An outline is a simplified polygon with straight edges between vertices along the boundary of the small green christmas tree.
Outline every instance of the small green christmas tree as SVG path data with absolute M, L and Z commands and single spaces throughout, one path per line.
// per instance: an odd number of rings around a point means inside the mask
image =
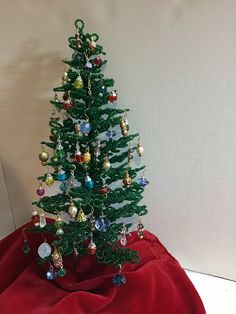
M 39 187 L 36 191 L 40 199 L 32 203 L 38 207 L 33 209 L 32 220 L 34 225 L 33 232 L 54 233 L 55 238 L 52 244 L 53 248 L 46 242 L 41 244 L 38 251 L 42 260 L 50 263 L 50 269 L 47 273 L 47 279 L 54 279 L 56 275 L 64 276 L 66 271 L 63 266 L 63 257 L 72 254 L 81 256 L 90 254 L 95 255 L 97 262 L 113 265 L 118 268 L 127 262 L 136 263 L 140 261 L 138 252 L 125 247 L 127 243 L 128 232 L 132 225 L 133 220 L 127 222 L 128 217 L 145 215 L 147 210 L 145 205 L 139 206 L 145 186 L 148 182 L 143 175 L 144 166 L 138 168 L 132 167 L 132 160 L 135 154 L 140 157 L 144 154 L 140 141 L 139 134 L 129 134 L 129 128 L 127 118 L 128 109 L 116 109 L 117 93 L 113 88 L 115 80 L 105 78 L 102 73 L 106 62 L 102 57 L 105 53 L 102 46 L 96 43 L 99 38 L 97 34 L 84 33 L 84 22 L 79 19 L 75 21 L 76 34 L 68 39 L 69 45 L 73 52 L 71 60 L 63 60 L 65 67 L 61 86 L 54 88 L 53 111 L 49 123 L 51 131 L 50 142 L 42 141 L 42 152 L 38 155 L 43 165 L 47 169 L 47 173 L 39 177 Z M 56 195 L 45 196 L 45 186 L 48 193 L 49 186 L 56 185 L 56 181 L 60 182 Z M 56 215 L 55 222 L 46 222 L 44 212 Z M 119 273 L 120 277 L 113 277 L 114 282 L 119 285 L 126 281 Z M 138 237 L 143 238 L 143 225 L 139 220 L 138 229 Z M 50 158 L 46 147 L 51 148 L 53 152 Z

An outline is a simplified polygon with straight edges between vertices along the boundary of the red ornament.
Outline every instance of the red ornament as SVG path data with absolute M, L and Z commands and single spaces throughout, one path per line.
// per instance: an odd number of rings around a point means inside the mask
M 110 191 L 110 190 L 107 186 L 103 186 L 99 189 L 99 193 L 103 195 L 105 195 L 109 193 Z
M 63 100 L 66 101 L 69 97 L 68 91 L 67 93 L 66 91 L 63 95 Z
M 78 163 L 82 163 L 83 161 L 83 154 L 82 156 L 81 152 L 77 152 L 74 156 L 75 161 Z
M 113 102 L 117 100 L 117 94 L 115 90 L 114 91 L 113 90 L 109 96 L 108 95 L 108 100 L 113 103 Z
M 96 244 L 94 242 L 90 242 L 90 244 L 88 246 L 88 250 L 90 255 L 92 255 L 96 254 L 97 248 L 96 249 Z
M 65 110 L 72 108 L 73 107 L 73 103 L 72 103 L 71 99 L 67 99 L 64 104 L 64 109 L 67 109 Z
M 100 66 L 102 63 L 102 59 L 100 57 L 96 57 L 93 61 L 94 64 L 98 66 Z

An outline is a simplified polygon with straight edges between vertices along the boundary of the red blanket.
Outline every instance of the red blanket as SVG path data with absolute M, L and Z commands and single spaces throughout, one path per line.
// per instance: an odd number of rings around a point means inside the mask
M 64 265 L 67 270 L 66 276 L 62 278 L 57 277 L 56 281 L 49 281 L 45 279 L 45 269 L 36 262 L 38 246 L 43 242 L 40 235 L 29 234 L 30 253 L 26 256 L 22 251 L 22 227 L 0 241 L 0 313 L 7 314 L 42 314 L 46 313 L 59 314 L 69 313 L 74 314 L 153 314 L 205 314 L 205 310 L 197 292 L 183 270 L 178 263 L 167 251 L 155 236 L 146 231 L 144 240 L 137 238 L 136 233 L 132 233 L 128 241 L 128 247 L 138 250 L 142 259 L 141 263 L 133 265 L 124 265 L 123 272 L 127 280 L 126 284 L 119 287 L 112 282 L 112 277 L 116 272 L 113 268 L 102 265 L 97 265 L 93 255 L 77 259 L 71 256 L 64 260 Z

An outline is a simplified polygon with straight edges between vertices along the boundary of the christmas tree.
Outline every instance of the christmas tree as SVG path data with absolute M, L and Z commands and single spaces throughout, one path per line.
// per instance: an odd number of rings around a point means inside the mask
M 99 35 L 84 33 L 84 22 L 79 19 L 75 21 L 76 34 L 68 39 L 69 47 L 74 51 L 70 60 L 63 60 L 65 67 L 60 86 L 53 89 L 55 98 L 49 102 L 54 106 L 49 123 L 51 132 L 49 141 L 41 142 L 42 149 L 39 156 L 46 173 L 39 177 L 39 186 L 36 192 L 40 199 L 33 202 L 33 209 L 32 218 L 33 226 L 30 231 L 46 234 L 50 233 L 55 237 L 52 243 L 43 242 L 38 249 L 39 256 L 43 262 L 49 262 L 50 268 L 46 275 L 50 281 L 57 276 L 63 277 L 67 272 L 63 265 L 63 257 L 73 254 L 77 256 L 94 255 L 98 263 L 109 264 L 121 270 L 112 280 L 119 285 L 125 283 L 125 279 L 121 272 L 122 266 L 126 262 L 137 263 L 140 259 L 137 251 L 126 248 L 127 240 L 134 221 L 133 216 L 139 217 L 146 214 L 147 210 L 145 205 L 139 205 L 144 188 L 149 183 L 144 176 L 144 167 L 135 167 L 133 158 L 141 158 L 143 154 L 143 148 L 140 142 L 139 134 L 130 134 L 127 117 L 128 109 L 117 109 L 117 93 L 114 89 L 114 80 L 103 77 L 103 72 L 105 64 L 103 47 L 97 43 Z M 142 238 L 144 228 L 140 218 L 137 227 L 137 236 Z M 45 218 L 45 212 L 56 215 L 54 222 L 47 222 Z M 58 184 L 58 191 L 53 195 L 48 187 L 55 186 Z M 24 249 L 26 254 L 29 250 L 26 239 Z

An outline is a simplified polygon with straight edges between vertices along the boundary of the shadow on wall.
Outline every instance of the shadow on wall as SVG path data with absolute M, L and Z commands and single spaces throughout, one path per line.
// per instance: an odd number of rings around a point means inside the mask
M 6 182 L 13 214 L 17 226 L 20 225 L 29 219 L 32 199 L 35 198 L 35 191 L 37 187 L 36 178 L 40 175 L 45 172 L 38 159 L 38 154 L 40 151 L 40 142 L 45 139 L 50 135 L 48 126 L 49 116 L 52 108 L 49 103 L 53 93 L 48 94 L 48 91 L 60 83 L 60 79 L 63 69 L 60 52 L 41 52 L 40 41 L 33 39 L 23 43 L 21 50 L 17 51 L 9 64 L 5 65 L 2 69 L 2 74 L 4 78 L 4 89 L 1 96 L 1 100 L 0 135 L 1 158 L 6 178 Z M 4 215 L 4 208 L 0 208 L 1 215 Z

